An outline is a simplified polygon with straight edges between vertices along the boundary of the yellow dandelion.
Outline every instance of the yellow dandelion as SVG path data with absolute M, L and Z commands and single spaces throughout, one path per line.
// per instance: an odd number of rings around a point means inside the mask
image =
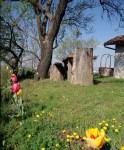
M 97 124 L 101 126 L 103 124 L 101 122 Z
M 112 141 L 111 140 L 111 138 L 107 137 L 105 137 L 105 141 L 108 142 Z
M 112 125 L 110 126 L 113 128 L 116 126 Z
M 40 117 L 37 113 L 36 117 L 39 118 Z
M 57 148 L 61 146 L 57 143 L 56 146 Z
M 120 131 L 117 129 L 113 130 L 117 133 Z
M 41 150 L 45 150 L 44 146 L 43 148 L 42 146 Z
M 88 139 L 84 136 L 84 137 L 81 138 L 84 140 Z
M 78 139 L 79 139 L 79 135 L 76 135 L 75 138 Z
M 32 120 L 35 122 L 38 122 L 38 120 L 36 119 Z
M 67 139 L 67 142 L 70 142 L 70 139 Z
M 112 121 L 116 121 L 115 117 L 114 119 L 113 117 Z
M 46 112 L 42 111 L 42 115 L 43 114 Z
M 103 130 L 106 131 L 107 129 L 106 125 L 105 127 L 104 125 Z
M 21 127 L 23 123 L 21 122 L 19 122 L 19 123 Z
M 31 138 L 31 134 L 28 134 L 27 137 L 30 138 Z
M 73 135 L 76 136 L 78 134 L 75 132 L 73 132 Z
M 66 135 L 67 138 L 70 138 L 70 135 Z
M 108 123 L 105 123 L 105 126 L 108 127 L 109 126 Z
M 62 133 L 66 133 L 66 132 L 65 128 L 62 132 Z
M 10 67 L 6 66 L 6 70 L 10 69 L 8 68 Z

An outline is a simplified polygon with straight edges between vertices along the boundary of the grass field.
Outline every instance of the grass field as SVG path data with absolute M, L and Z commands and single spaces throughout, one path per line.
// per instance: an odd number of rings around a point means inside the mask
M 21 83 L 23 88 L 23 97 L 25 110 L 26 114 L 24 120 L 22 121 L 17 117 L 11 117 L 10 113 L 14 111 L 14 106 L 8 102 L 2 104 L 2 114 L 1 133 L 3 149 L 10 150 L 43 150 L 44 147 L 47 150 L 54 150 L 58 149 L 65 150 L 69 150 L 70 148 L 58 135 L 65 129 L 74 132 L 74 131 L 83 136 L 85 135 L 85 130 L 92 127 L 99 127 L 98 123 L 104 120 L 112 123 L 113 124 L 112 120 L 114 117 L 117 121 L 114 122 L 118 125 L 114 128 L 120 131 L 117 133 L 113 131 L 115 129 L 110 129 L 109 135 L 111 138 L 110 146 L 111 144 L 111 150 L 118 150 L 124 143 L 124 80 L 116 80 L 112 78 L 100 78 L 102 79 L 97 79 L 98 83 L 92 86 L 88 87 L 82 87 L 78 85 L 73 85 L 66 81 L 57 82 L 49 81 L 51 80 L 40 81 L 26 80 Z M 75 150 L 79 149 L 78 145 L 74 145 L 71 149 Z M 121 128 L 117 127 L 121 125 Z

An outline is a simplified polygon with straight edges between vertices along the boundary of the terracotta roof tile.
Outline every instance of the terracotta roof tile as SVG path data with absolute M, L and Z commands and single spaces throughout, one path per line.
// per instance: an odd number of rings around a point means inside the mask
M 120 35 L 122 36 L 116 36 L 116 37 L 111 39 L 104 43 L 104 46 L 109 45 L 114 45 L 119 44 L 124 45 L 124 35 Z

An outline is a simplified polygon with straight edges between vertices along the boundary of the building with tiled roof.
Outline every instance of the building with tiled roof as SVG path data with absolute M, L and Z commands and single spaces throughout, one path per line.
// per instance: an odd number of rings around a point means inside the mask
M 117 78 L 123 78 L 124 80 L 124 35 L 120 35 L 122 36 L 118 36 L 111 39 L 104 43 L 104 46 L 107 48 L 115 50 L 115 54 L 114 69 L 114 77 Z M 111 47 L 111 45 L 115 45 L 115 48 Z

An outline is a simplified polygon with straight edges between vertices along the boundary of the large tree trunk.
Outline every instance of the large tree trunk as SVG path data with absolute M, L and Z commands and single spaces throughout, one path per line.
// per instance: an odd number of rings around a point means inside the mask
M 54 15 L 51 13 L 50 9 L 52 4 L 52 0 L 47 0 L 46 7 L 47 8 L 43 11 L 42 5 L 39 5 L 39 0 L 38 0 L 33 3 L 32 2 L 36 15 L 37 25 L 40 42 L 41 48 L 41 60 L 38 66 L 38 68 L 39 78 L 42 79 L 46 78 L 48 74 L 48 71 L 50 67 L 52 59 L 53 49 L 53 45 L 55 38 L 56 38 L 59 31 L 60 25 L 63 18 L 65 14 L 65 12 L 68 2 L 68 0 L 60 0 Z
M 38 69 L 39 78 L 42 79 L 44 79 L 48 77 L 48 73 L 51 63 L 53 51 L 52 46 L 53 45 L 52 42 L 48 41 L 50 40 L 46 40 L 42 42 L 41 47 L 41 58 L 37 69 Z

